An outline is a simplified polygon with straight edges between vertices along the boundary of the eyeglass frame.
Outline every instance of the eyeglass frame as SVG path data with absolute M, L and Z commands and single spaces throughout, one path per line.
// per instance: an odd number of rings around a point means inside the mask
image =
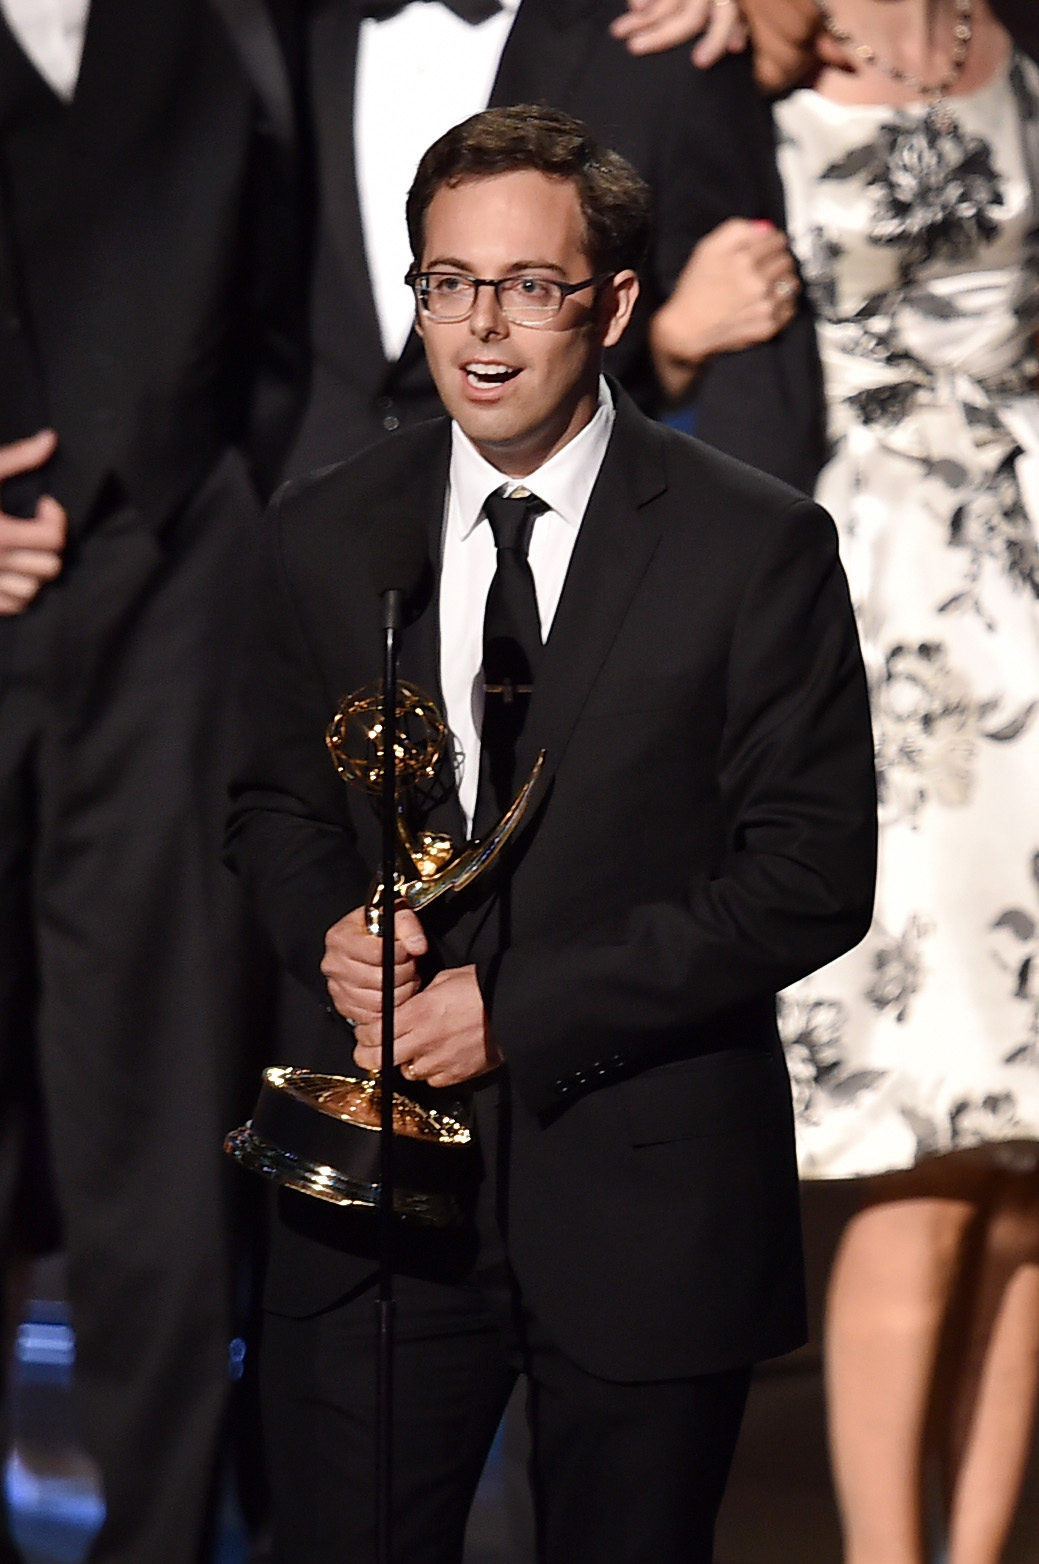
M 571 295 L 593 286 L 598 288 L 618 275 L 616 270 L 601 273 L 577 283 L 564 283 L 555 278 L 538 277 L 539 281 L 550 284 L 560 291 L 559 305 L 554 313 L 534 322 L 513 320 L 502 301 L 499 289 L 504 283 L 522 280 L 526 274 L 521 272 L 494 279 L 473 277 L 463 273 L 434 268 L 427 270 L 409 269 L 404 280 L 414 293 L 418 308 L 435 324 L 459 324 L 470 318 L 477 305 L 480 287 L 494 288 L 498 308 L 510 324 L 536 328 L 558 319 L 566 301 Z M 471 304 L 464 314 L 449 319 L 435 316 L 424 302 L 419 292 L 420 278 L 438 276 L 455 276 L 459 281 L 469 283 L 474 290 Z

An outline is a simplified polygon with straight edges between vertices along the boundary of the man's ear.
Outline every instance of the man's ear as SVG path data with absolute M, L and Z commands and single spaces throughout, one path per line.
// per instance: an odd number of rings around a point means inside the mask
M 612 347 L 620 339 L 628 325 L 640 290 L 639 281 L 635 270 L 625 269 L 616 273 L 610 281 L 603 287 L 601 295 L 602 321 L 602 344 L 604 348 Z

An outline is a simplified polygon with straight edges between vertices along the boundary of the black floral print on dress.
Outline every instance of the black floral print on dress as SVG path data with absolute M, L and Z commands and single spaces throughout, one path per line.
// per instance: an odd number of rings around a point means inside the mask
M 994 238 L 998 230 L 993 213 L 1004 204 L 1001 183 L 993 167 L 988 143 L 963 131 L 954 118 L 930 111 L 915 123 L 883 126 L 874 145 L 874 163 L 866 180 L 875 200 L 869 237 L 875 244 L 903 246 L 902 271 L 907 275 L 924 262 L 942 256 L 955 258 L 979 249 Z
M 860 631 L 873 709 L 881 828 L 876 910 L 870 932 L 857 948 L 782 993 L 778 1017 L 794 1090 L 801 1169 L 807 1178 L 865 1176 L 983 1142 L 995 1143 L 999 1157 L 1039 1157 L 1039 860 L 1030 879 L 1021 877 L 1039 848 L 1039 399 L 1039 66 L 1017 54 L 988 83 L 933 110 L 926 106 L 843 105 L 798 88 L 775 106 L 790 236 L 814 313 L 827 401 L 828 458 L 816 496 L 834 517 Z
M 899 820 L 914 828 L 927 803 L 962 809 L 972 801 L 978 750 L 982 740 L 1009 744 L 1034 724 L 1039 702 L 1029 702 L 1005 716 L 1000 699 L 980 700 L 966 672 L 952 663 L 946 646 L 936 641 L 914 645 L 898 644 L 888 651 L 881 674 L 871 684 L 878 791 L 882 819 L 889 824 Z
M 968 550 L 973 556 L 989 556 L 999 561 L 1013 582 L 1039 597 L 1039 544 L 1030 519 L 1024 507 L 1015 468 L 1021 450 L 1015 448 L 1007 456 L 988 484 L 967 494 L 952 516 L 950 526 L 950 544 Z
M 1025 1007 L 1027 1019 L 1024 1034 L 1004 1057 L 1007 1064 L 1039 1065 L 1039 914 L 1028 908 L 1016 906 L 1004 910 L 993 923 L 994 955 L 998 965 L 1006 972 L 1013 999 Z M 1031 876 L 1033 884 L 1039 892 L 1039 853 L 1033 853 L 1031 860 Z
M 814 999 L 804 1003 L 781 995 L 778 1001 L 778 1023 L 786 1055 L 795 1113 L 799 1119 L 814 1120 L 827 1101 L 833 1105 L 847 1104 L 874 1088 L 885 1079 L 887 1072 L 879 1070 L 849 1070 L 845 1054 L 846 1007 L 838 1000 Z

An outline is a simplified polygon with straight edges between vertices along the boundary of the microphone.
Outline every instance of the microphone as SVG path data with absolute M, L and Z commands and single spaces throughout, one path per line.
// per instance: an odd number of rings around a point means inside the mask
M 381 825 L 381 996 L 382 1000 L 379 1111 L 378 1246 L 378 1295 L 376 1301 L 376 1470 L 377 1554 L 380 1564 L 388 1564 L 392 1478 L 395 1205 L 394 1092 L 395 883 L 398 859 L 396 742 L 398 726 L 398 638 L 406 600 L 415 595 L 430 564 L 426 516 L 397 495 L 378 495 L 369 512 L 367 543 L 370 577 L 383 606 L 383 629 Z
M 429 554 L 426 518 L 415 512 L 402 511 L 399 507 L 381 507 L 373 517 L 368 536 L 369 569 L 377 594 L 383 601 L 383 629 L 400 630 L 406 603 L 415 597 L 429 564 Z

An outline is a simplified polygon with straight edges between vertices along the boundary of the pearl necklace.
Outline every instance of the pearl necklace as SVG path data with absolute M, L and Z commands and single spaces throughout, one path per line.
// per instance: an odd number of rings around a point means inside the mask
M 928 84 L 912 73 L 880 58 L 869 43 L 859 42 L 837 22 L 826 0 L 814 0 L 826 32 L 859 62 L 877 70 L 890 79 L 937 105 L 944 99 L 959 79 L 966 61 L 973 32 L 972 19 L 973 0 L 955 0 L 954 44 L 948 69 L 937 83 Z

